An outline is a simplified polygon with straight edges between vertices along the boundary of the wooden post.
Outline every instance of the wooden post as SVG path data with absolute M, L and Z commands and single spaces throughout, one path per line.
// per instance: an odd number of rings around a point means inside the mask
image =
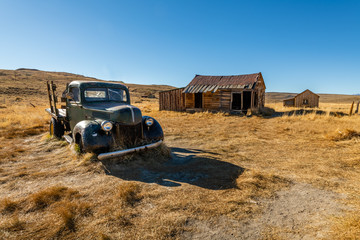
M 244 91 L 241 91 L 241 110 L 243 110 L 243 97 L 244 93 L 243 95 Z
M 49 81 L 47 81 L 47 86 L 49 101 L 51 113 L 55 113 L 52 105 L 52 98 L 51 94 Z
M 52 80 L 51 82 L 52 98 L 54 106 L 55 114 L 58 115 L 58 110 L 56 106 L 57 99 L 56 98 L 55 92 L 56 90 L 56 86 L 53 82 Z
M 348 115 L 352 116 L 353 109 L 354 105 L 354 101 L 353 100 L 350 110 L 350 114 Z
M 356 109 L 355 114 L 359 114 L 359 110 L 360 100 L 359 102 L 358 100 Z

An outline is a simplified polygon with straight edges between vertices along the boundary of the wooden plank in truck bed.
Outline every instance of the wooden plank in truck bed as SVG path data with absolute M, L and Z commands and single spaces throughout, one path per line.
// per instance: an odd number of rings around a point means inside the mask
M 61 120 L 66 118 L 66 109 L 58 109 L 58 115 L 57 115 L 53 113 L 52 113 L 50 108 L 45 109 L 46 113 L 47 112 L 53 117 L 58 120 Z

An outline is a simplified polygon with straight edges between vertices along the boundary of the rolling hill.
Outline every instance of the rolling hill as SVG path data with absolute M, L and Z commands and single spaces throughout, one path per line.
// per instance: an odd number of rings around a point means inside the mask
M 8 102 L 21 101 L 26 98 L 27 100 L 34 101 L 47 101 L 46 81 L 54 81 L 58 86 L 60 91 L 65 88 L 66 84 L 74 80 L 104 81 L 104 80 L 72 73 L 63 72 L 43 71 L 35 69 L 21 68 L 15 70 L 8 70 L 0 69 L 0 82 L 1 86 L 0 91 L 0 103 Z M 141 85 L 139 84 L 123 83 L 130 88 L 132 99 L 138 99 L 142 96 L 156 95 L 160 91 L 169 90 L 175 88 L 175 87 L 167 85 Z M 353 101 L 360 101 L 360 96 L 354 95 L 322 94 L 320 94 L 320 103 L 350 103 Z M 297 93 L 267 92 L 266 95 L 266 103 L 279 103 L 286 99 L 294 97 Z M 184 80 L 184 86 L 186 83 Z
M 7 102 L 21 101 L 25 99 L 32 101 L 47 101 L 46 81 L 54 81 L 57 85 L 60 92 L 65 88 L 66 84 L 72 81 L 76 80 L 99 81 L 105 81 L 103 80 L 76 74 L 61 72 L 57 72 L 43 71 L 35 69 L 20 68 L 16 70 L 6 70 L 0 69 L 0 103 Z M 164 85 L 144 85 L 123 83 L 130 88 L 132 98 L 138 98 L 142 96 L 155 95 L 160 91 L 168 90 L 175 87 Z

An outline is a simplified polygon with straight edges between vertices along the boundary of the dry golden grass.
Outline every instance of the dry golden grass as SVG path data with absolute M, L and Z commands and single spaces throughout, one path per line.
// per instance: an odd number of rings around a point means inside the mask
M 6 214 L 7 213 L 13 213 L 18 207 L 18 202 L 16 202 L 8 198 L 5 198 L 0 201 L 0 206 L 1 212 Z
M 11 239 L 149 239 L 212 238 L 204 232 L 215 232 L 225 234 L 229 231 L 229 221 L 238 231 L 246 231 L 246 221 L 261 218 L 268 199 L 276 199 L 278 190 L 284 191 L 299 183 L 309 184 L 315 188 L 347 196 L 337 204 L 347 206 L 350 210 L 343 215 L 326 218 L 324 225 L 317 225 L 317 219 L 309 215 L 306 224 L 301 225 L 301 230 L 291 230 L 293 226 L 282 228 L 259 222 L 259 239 L 287 239 L 291 236 L 316 238 L 316 232 L 321 232 L 326 239 L 356 239 L 359 233 L 358 219 L 354 210 L 360 208 L 360 185 L 359 180 L 360 169 L 358 133 L 360 129 L 360 116 L 332 116 L 329 112 L 341 111 L 347 113 L 351 104 L 340 104 L 322 103 L 320 107 L 326 114 L 319 115 L 315 113 L 272 117 L 253 116 L 247 117 L 232 116 L 225 113 L 207 113 L 159 112 L 156 100 L 139 98 L 135 98 L 144 115 L 154 116 L 164 128 L 166 145 L 145 153 L 130 155 L 114 161 L 99 162 L 93 154 L 78 155 L 62 142 L 49 138 L 47 134 L 33 135 L 47 131 L 49 118 L 43 108 L 28 106 L 22 102 L 0 109 L 0 182 L 3 190 L 0 194 L 0 238 Z M 278 112 L 288 112 L 296 109 L 283 108 L 279 103 L 266 105 Z M 7 131 L 10 126 L 15 126 L 14 134 Z M 46 99 L 39 101 L 46 107 Z M 325 226 L 331 226 L 331 230 L 326 230 Z
M 5 108 L 0 108 L 0 138 L 5 138 L 9 139 L 14 138 L 18 138 L 36 135 L 42 133 L 48 129 L 47 123 L 49 122 L 49 115 L 43 110 L 45 109 L 44 105 L 35 108 L 30 105 L 23 104 L 19 105 L 12 105 Z
M 359 138 L 360 137 L 360 133 L 352 129 L 346 129 L 342 131 L 338 130 L 332 135 L 327 136 L 331 139 L 331 140 L 336 141 L 350 140 L 355 138 Z
M 78 195 L 78 191 L 73 190 L 66 187 L 60 186 L 54 186 L 45 189 L 33 194 L 30 196 L 30 200 L 32 203 L 34 208 L 37 209 L 42 209 L 47 207 L 54 203 L 63 199 L 68 199 Z
M 337 239 L 359 239 L 360 235 L 360 217 L 358 213 L 358 211 L 351 213 L 346 216 L 335 220 L 335 224 L 332 229 L 333 233 L 334 237 L 335 235 Z
M 92 207 L 89 203 L 85 202 L 73 202 L 68 200 L 64 200 L 62 201 L 57 203 L 54 208 L 53 212 L 54 212 L 59 216 L 61 220 L 58 229 L 58 233 L 62 232 L 63 231 L 70 231 L 75 232 L 76 230 L 76 222 L 82 217 L 86 217 L 91 215 L 92 213 Z
M 0 229 L 13 232 L 17 232 L 23 230 L 25 226 L 25 224 L 24 222 L 20 220 L 18 215 L 16 215 L 5 221 L 0 225 Z
M 115 196 L 117 198 L 125 204 L 128 205 L 132 206 L 137 202 L 141 200 L 141 197 L 138 195 L 141 190 L 139 185 L 134 183 L 127 183 L 120 186 L 119 186 Z

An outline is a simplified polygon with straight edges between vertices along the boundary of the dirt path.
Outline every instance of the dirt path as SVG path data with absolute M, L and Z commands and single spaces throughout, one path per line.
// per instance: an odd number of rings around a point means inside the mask
M 216 218 L 209 222 L 204 222 L 198 221 L 192 223 L 197 230 L 194 234 L 187 233 L 184 238 L 201 239 L 280 239 L 291 239 L 295 240 L 300 239 L 326 239 L 329 231 L 329 218 L 342 215 L 343 211 L 349 208 L 339 202 L 346 196 L 327 191 L 316 188 L 308 184 L 300 183 L 296 183 L 289 189 L 277 192 L 274 198 L 270 199 L 262 199 L 258 201 L 253 201 L 253 204 L 259 204 L 264 211 L 250 219 L 243 221 L 238 221 L 225 217 Z

